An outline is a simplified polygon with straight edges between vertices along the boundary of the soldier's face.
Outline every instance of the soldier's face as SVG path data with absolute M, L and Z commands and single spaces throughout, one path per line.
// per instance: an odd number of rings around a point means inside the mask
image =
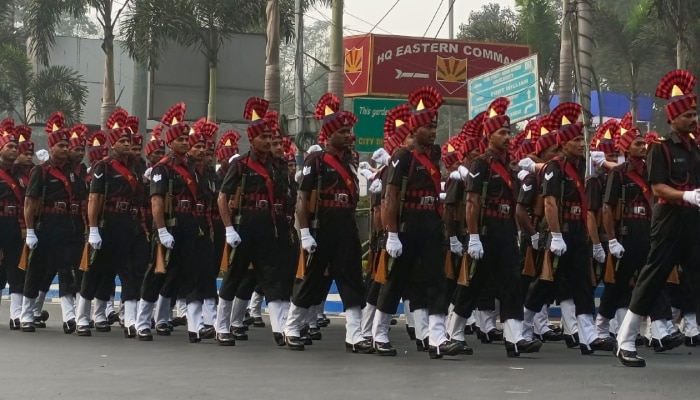
M 413 137 L 414 142 L 421 146 L 428 147 L 426 146 L 431 146 L 435 143 L 437 123 L 432 121 L 431 123 L 418 127 L 415 131 Z
M 489 137 L 489 144 L 491 148 L 500 152 L 508 151 L 510 147 L 511 133 L 509 128 L 500 128 Z
M 331 134 L 328 140 L 328 144 L 332 147 L 339 150 L 346 149 L 352 144 L 352 136 L 349 127 L 343 127 Z
M 646 157 L 647 153 L 646 143 L 643 138 L 637 137 L 630 145 L 628 150 L 630 158 L 641 158 Z
M 251 142 L 254 151 L 258 153 L 267 153 L 271 151 L 272 133 L 269 131 L 264 131 L 263 133 L 255 137 Z
M 84 158 L 85 154 L 85 147 L 81 146 L 69 149 L 69 161 L 77 163 L 81 162 Z
M 66 141 L 60 141 L 50 148 L 50 158 L 56 161 L 61 162 L 65 162 L 68 160 L 69 152 L 69 143 Z
M 187 153 L 189 149 L 189 145 L 188 136 L 184 135 L 173 140 L 169 145 L 172 151 L 179 155 L 183 155 Z
M 210 150 L 206 150 L 205 152 L 204 161 L 207 166 L 213 166 L 215 161 L 215 157 L 214 152 Z
M 14 163 L 18 157 L 19 153 L 17 144 L 12 142 L 8 142 L 0 151 L 0 156 L 4 162 L 9 163 Z
M 278 137 L 271 141 L 271 151 L 273 155 L 274 156 L 280 158 L 284 158 L 284 150 L 282 144 L 282 139 Z
M 585 149 L 585 141 L 583 136 L 579 136 L 575 138 L 566 142 L 563 146 L 564 151 L 570 155 L 580 157 L 584 155 Z
M 139 159 L 137 158 L 141 157 L 142 145 L 136 145 L 132 144 L 131 147 L 131 152 L 134 157 L 134 158 Z
M 293 177 L 296 173 L 296 163 L 294 162 L 289 162 L 288 165 L 288 172 L 289 176 Z
M 164 150 L 160 149 L 158 149 L 154 151 L 148 156 L 148 161 L 153 165 L 155 164 L 163 158 L 165 154 Z
M 686 134 L 693 133 L 696 131 L 697 123 L 697 112 L 694 108 L 681 114 L 671 121 L 671 126 L 673 130 L 679 133 Z
M 33 161 L 33 152 L 25 152 L 18 155 L 16 162 L 21 165 L 31 165 Z
M 201 142 L 199 142 L 190 148 L 188 154 L 195 159 L 195 160 L 200 161 L 204 160 L 206 148 L 205 144 Z

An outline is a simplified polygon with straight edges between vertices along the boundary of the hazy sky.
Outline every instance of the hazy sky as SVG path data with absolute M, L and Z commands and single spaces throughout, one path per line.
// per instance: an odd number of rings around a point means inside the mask
M 389 34 L 409 36 L 419 36 L 448 38 L 448 22 L 445 18 L 447 14 L 449 6 L 451 0 L 399 0 L 398 4 L 378 26 L 371 32 L 379 34 Z M 346 29 L 345 36 L 367 33 L 386 13 L 397 0 L 345 0 L 345 11 L 343 24 Z M 454 34 L 457 35 L 459 24 L 466 22 L 471 11 L 479 10 L 483 5 L 490 3 L 497 3 L 505 7 L 515 8 L 515 0 L 454 0 Z M 313 9 L 306 15 L 305 22 L 309 24 L 313 23 L 315 19 L 330 19 L 331 13 L 330 9 L 320 7 Z M 445 20 L 442 29 L 438 32 L 444 18 Z

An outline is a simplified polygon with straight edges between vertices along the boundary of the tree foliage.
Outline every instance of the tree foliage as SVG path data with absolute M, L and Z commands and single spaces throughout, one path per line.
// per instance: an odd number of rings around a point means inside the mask
M 76 122 L 81 119 L 82 111 L 87 99 L 87 88 L 83 79 L 76 71 L 71 68 L 63 66 L 52 66 L 41 68 L 38 73 L 34 73 L 30 62 L 22 48 L 10 45 L 0 46 L 0 111 L 19 120 L 23 125 L 35 119 L 42 120 L 46 119 L 55 111 L 62 111 L 70 122 Z
M 523 37 L 519 15 L 509 8 L 502 8 L 499 4 L 491 3 L 483 6 L 481 10 L 471 12 L 467 23 L 459 25 L 458 39 L 492 42 L 503 43 L 523 43 Z

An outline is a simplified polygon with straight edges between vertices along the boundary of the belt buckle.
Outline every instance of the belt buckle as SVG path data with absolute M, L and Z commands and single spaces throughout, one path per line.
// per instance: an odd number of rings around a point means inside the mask
M 269 202 L 266 200 L 257 200 L 255 203 L 256 208 L 263 209 L 267 209 L 269 206 Z
M 188 200 L 178 200 L 177 205 L 179 208 L 184 209 L 189 209 L 190 207 L 190 201 Z
M 130 211 L 133 216 L 137 216 L 139 213 L 139 209 L 137 208 L 131 208 L 131 210 Z
M 195 207 L 196 212 L 204 212 L 205 208 L 205 205 L 201 203 L 197 203 L 196 202 Z
M 7 213 L 16 213 L 17 209 L 17 206 L 4 206 L 4 212 Z
M 122 211 L 127 211 L 130 207 L 130 203 L 126 202 L 116 202 L 115 205 L 115 209 Z
M 75 203 L 71 203 L 70 206 L 70 211 L 73 212 L 78 212 L 80 209 L 80 205 Z
M 510 205 L 508 204 L 499 204 L 498 207 L 498 211 L 503 214 L 510 214 Z
M 335 201 L 339 203 L 347 203 L 349 202 L 349 198 L 348 194 L 344 193 L 338 193 L 334 195 L 334 197 Z
M 283 209 L 282 204 L 273 204 L 273 209 L 275 213 L 280 214 L 281 214 Z
M 571 206 L 570 209 L 570 214 L 577 215 L 581 215 L 581 211 L 582 211 L 580 206 Z
M 436 198 L 432 196 L 425 196 L 420 198 L 420 204 L 423 205 L 427 205 L 431 206 L 435 204 L 435 200 Z
M 642 206 L 634 206 L 633 209 L 633 213 L 637 215 L 647 216 L 646 215 L 646 207 Z
M 58 209 L 59 210 L 65 210 L 67 206 L 67 203 L 65 202 L 54 202 L 54 208 Z

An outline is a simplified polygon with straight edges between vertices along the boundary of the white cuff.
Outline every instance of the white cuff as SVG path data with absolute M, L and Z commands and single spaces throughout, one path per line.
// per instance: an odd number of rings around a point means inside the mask
M 99 232 L 99 228 L 97 227 L 93 227 L 91 226 L 89 230 L 89 233 L 92 234 L 98 234 Z
M 469 235 L 470 241 L 473 240 L 480 240 L 480 235 L 478 234 L 471 234 Z
M 388 232 L 388 239 L 397 240 L 398 240 L 398 233 L 396 232 Z
M 225 229 L 225 234 L 229 235 L 234 233 L 235 231 L 233 227 L 234 226 L 226 226 Z
M 161 235 L 167 234 L 169 233 L 166 227 L 162 227 L 164 228 L 159 228 L 158 230 L 158 234 Z
M 30 234 L 34 235 L 35 233 L 35 229 L 26 229 L 26 233 L 29 234 Z
M 562 239 L 562 233 L 560 232 L 551 232 L 552 238 L 561 239 Z
M 300 231 L 301 236 L 303 237 L 310 236 L 310 232 L 309 228 L 301 228 Z

